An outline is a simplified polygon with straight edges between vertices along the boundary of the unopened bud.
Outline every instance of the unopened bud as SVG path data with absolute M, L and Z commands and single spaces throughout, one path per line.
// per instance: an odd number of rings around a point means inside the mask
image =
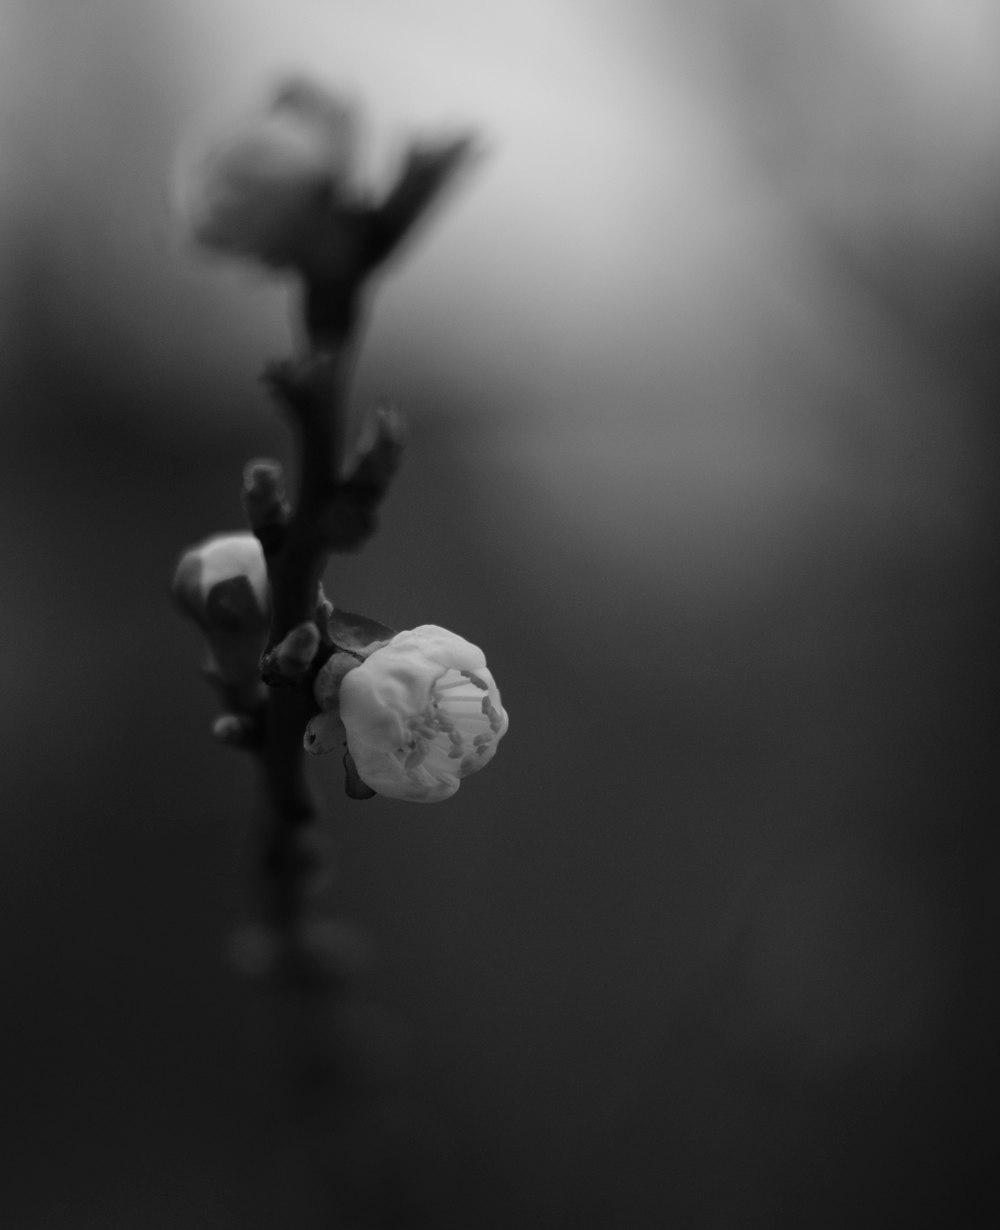
M 237 621 L 248 631 L 266 626 L 269 604 L 267 572 L 260 544 L 253 535 L 247 533 L 218 534 L 188 549 L 182 556 L 175 571 L 173 583 L 174 596 L 184 611 L 204 627 L 216 625 L 218 618 L 227 629 Z M 216 594 L 220 586 L 228 587 Z
M 282 466 L 270 459 L 258 459 L 249 463 L 244 471 L 243 505 L 250 525 L 267 551 L 280 540 L 281 532 L 289 520 L 290 510 L 285 496 Z
M 252 706 L 260 689 L 258 663 L 266 638 L 270 607 L 267 571 L 260 542 L 250 533 L 216 535 L 183 553 L 174 575 L 173 592 L 180 609 L 200 626 L 207 642 L 209 668 L 213 682 L 241 698 L 240 708 Z
M 319 630 L 313 622 L 309 621 L 296 626 L 275 646 L 266 654 L 261 663 L 261 678 L 270 686 L 299 684 L 308 672 L 319 648 L 320 640 Z

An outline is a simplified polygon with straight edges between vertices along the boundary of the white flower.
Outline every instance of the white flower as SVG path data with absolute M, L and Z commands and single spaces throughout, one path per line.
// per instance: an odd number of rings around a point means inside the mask
M 457 791 L 461 778 L 482 768 L 491 760 L 509 722 L 482 650 L 455 634 L 432 624 L 398 634 L 344 676 L 338 702 L 349 750 L 362 780 L 380 795 L 416 802 L 435 802 L 449 797 Z
M 329 223 L 331 209 L 345 198 L 354 157 L 354 120 L 349 106 L 307 81 L 295 80 L 281 87 L 267 110 L 216 146 L 186 177 L 188 182 L 181 189 L 181 209 L 193 238 L 203 246 L 241 256 L 249 256 L 273 267 L 295 267 L 308 258 L 319 234 Z

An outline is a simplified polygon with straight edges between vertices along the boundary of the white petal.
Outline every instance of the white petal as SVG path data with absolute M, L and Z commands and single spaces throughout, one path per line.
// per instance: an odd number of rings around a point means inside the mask
M 263 610 L 268 606 L 268 592 L 267 572 L 262 549 L 258 540 L 252 533 L 214 535 L 194 549 L 201 563 L 200 587 L 203 599 L 217 583 L 244 575 L 249 581 Z

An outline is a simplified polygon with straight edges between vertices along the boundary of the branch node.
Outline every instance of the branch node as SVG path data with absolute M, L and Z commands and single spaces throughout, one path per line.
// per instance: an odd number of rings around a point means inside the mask
M 272 361 L 265 365 L 260 379 L 268 392 L 299 418 L 305 418 L 328 414 L 330 410 L 331 400 L 336 394 L 341 370 L 341 360 L 339 354 L 329 351 L 313 352 L 305 357 Z
M 369 489 L 358 489 L 346 483 L 328 500 L 318 518 L 317 529 L 324 544 L 331 550 L 346 553 L 359 549 L 373 534 L 377 526 L 377 518 L 374 507 L 378 501 L 377 495 L 372 495 Z

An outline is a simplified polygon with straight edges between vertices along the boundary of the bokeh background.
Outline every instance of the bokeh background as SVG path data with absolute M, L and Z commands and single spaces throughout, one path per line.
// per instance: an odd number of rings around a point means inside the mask
M 3 425 L 2 1006 L 3 1224 L 20 1229 L 418 1225 L 450 1230 L 987 1226 L 996 1210 L 998 588 L 996 583 L 1000 295 L 1000 12 L 991 0 L 378 0 L 0 0 L 0 411 Z M 379 958 L 344 1023 L 381 1099 L 369 1117 L 347 1122 L 329 1160 L 330 1181 L 417 1193 L 332 1223 L 314 1205 L 267 1093 L 254 996 L 226 964 L 232 928 L 253 914 L 254 786 L 244 763 L 208 739 L 213 700 L 196 675 L 196 635 L 169 610 L 166 586 L 179 548 L 214 530 L 240 527 L 239 474 L 247 457 L 288 451 L 255 374 L 290 345 L 287 287 L 189 253 L 169 209 L 176 152 L 290 70 L 309 70 L 355 97 L 365 117 L 365 177 L 382 182 L 407 133 L 480 127 L 490 154 L 379 291 L 357 376 L 357 408 L 390 394 L 411 414 L 412 446 L 371 548 L 330 568 L 333 599 L 399 627 L 438 621 L 484 646 L 512 720 L 495 765 L 438 809 L 346 801 L 333 765 L 316 774 L 338 855 L 335 908 L 371 933 Z

